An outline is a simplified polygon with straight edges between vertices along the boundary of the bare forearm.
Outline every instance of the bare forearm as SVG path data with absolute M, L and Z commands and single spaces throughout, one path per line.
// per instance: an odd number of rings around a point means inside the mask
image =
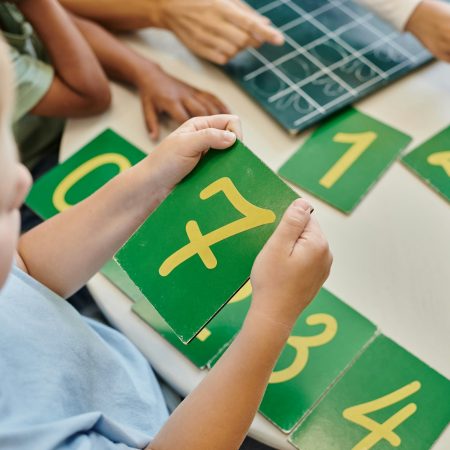
M 73 14 L 71 14 L 72 19 L 92 49 L 108 76 L 115 80 L 136 86 L 143 70 L 145 66 L 151 71 L 151 67 L 157 65 L 145 59 L 124 44 L 108 31 L 92 21 L 84 19 Z
M 60 3 L 72 12 L 83 17 L 94 20 L 111 29 L 124 31 L 127 30 L 134 30 L 147 27 L 159 27 L 159 4 L 161 0 L 129 0 L 125 2 L 122 0 L 60 0 Z
M 260 403 L 273 368 L 289 335 L 289 328 L 256 315 L 250 311 L 242 330 L 231 346 L 200 385 L 184 401 L 171 416 L 166 424 L 146 450 L 194 450 L 231 450 L 239 448 L 248 430 Z
M 95 91 L 98 87 L 98 80 L 102 80 L 106 83 L 106 79 L 101 67 L 94 54 L 68 15 L 56 0 L 22 0 L 17 4 L 21 11 L 33 27 L 45 46 L 51 60 L 56 73 L 61 80 L 74 91 L 82 95 L 97 95 Z
M 29 274 L 55 292 L 64 297 L 69 296 L 83 286 L 114 254 L 140 225 L 161 200 L 156 188 L 152 184 L 151 172 L 143 170 L 138 165 L 118 176 L 86 200 L 49 220 L 22 236 L 19 243 L 19 254 Z

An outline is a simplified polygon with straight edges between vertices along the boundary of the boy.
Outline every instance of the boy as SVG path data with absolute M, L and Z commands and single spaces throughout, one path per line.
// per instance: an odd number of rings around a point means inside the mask
M 0 386 L 0 447 L 10 450 L 35 449 L 67 449 L 228 450 L 238 449 L 257 410 L 272 370 L 298 316 L 315 295 L 327 277 L 331 266 L 331 256 L 325 239 L 306 201 L 298 198 L 287 210 L 278 227 L 257 258 L 252 271 L 253 297 L 251 308 L 240 333 L 228 350 L 204 380 L 168 418 L 159 387 L 146 361 L 123 335 L 108 327 L 81 317 L 62 297 L 66 297 L 85 284 L 118 249 L 182 178 L 192 171 L 202 156 L 210 148 L 227 149 L 241 134 L 239 121 L 235 116 L 222 115 L 191 119 L 166 139 L 142 162 L 119 175 L 86 200 L 19 237 L 19 208 L 30 186 L 30 176 L 24 167 L 18 164 L 10 128 L 12 104 L 12 74 L 4 44 L 0 42 Z

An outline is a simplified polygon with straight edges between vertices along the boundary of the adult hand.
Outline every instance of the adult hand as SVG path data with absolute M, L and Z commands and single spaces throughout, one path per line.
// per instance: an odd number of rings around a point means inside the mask
M 158 115 L 164 113 L 168 115 L 180 124 L 185 122 L 192 117 L 222 114 L 228 114 L 229 110 L 218 98 L 207 92 L 195 88 L 171 76 L 165 72 L 157 65 L 147 61 L 136 83 L 141 98 L 146 125 L 153 139 L 157 139 L 159 135 L 159 126 Z
M 438 0 L 423 0 L 414 11 L 406 25 L 405 30 L 410 32 L 416 36 L 436 57 L 445 61 L 450 62 L 450 5 Z
M 283 35 L 271 25 L 270 20 L 258 13 L 240 0 L 161 0 L 159 4 L 158 21 L 160 26 L 173 31 L 185 45 L 196 54 L 216 64 L 224 64 L 240 51 L 248 47 L 257 47 L 266 42 L 276 45 L 281 45 L 284 41 Z
M 242 139 L 240 119 L 235 115 L 219 115 L 193 118 L 189 120 L 167 137 L 142 163 L 149 165 L 149 170 L 157 187 L 162 199 L 187 175 L 193 170 L 202 157 L 211 147 L 219 150 L 226 149 L 233 145 L 237 138 Z
M 252 270 L 251 279 L 253 290 L 253 301 L 248 317 L 256 316 L 256 320 L 267 320 L 277 323 L 283 328 L 290 330 L 298 317 L 314 297 L 328 276 L 332 262 L 332 258 L 327 241 L 322 232 L 315 218 L 310 216 L 312 209 L 308 202 L 303 199 L 298 199 L 289 206 L 277 228 L 256 259 Z

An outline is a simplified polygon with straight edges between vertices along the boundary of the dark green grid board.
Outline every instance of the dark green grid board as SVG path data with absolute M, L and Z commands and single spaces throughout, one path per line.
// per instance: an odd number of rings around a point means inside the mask
M 386 337 L 380 334 L 369 346 L 349 370 L 330 390 L 319 404 L 299 425 L 289 439 L 296 448 L 303 450 L 340 450 L 344 449 L 363 450 L 389 450 L 395 448 L 402 450 L 428 450 L 450 422 L 450 381 Z
M 432 58 L 412 35 L 399 33 L 365 9 L 348 0 L 247 0 L 247 2 L 269 18 L 284 34 L 286 41 L 282 47 L 264 45 L 258 49 L 251 49 L 241 53 L 224 68 L 230 76 L 285 128 L 292 132 L 300 131 L 418 67 Z
M 196 335 L 243 285 L 249 277 L 254 259 L 275 228 L 285 210 L 298 195 L 238 140 L 228 151 L 210 151 L 191 174 L 184 179 L 152 214 L 116 255 L 115 259 L 184 343 L 191 341 Z
M 46 220 L 86 198 L 123 170 L 135 164 L 144 158 L 146 154 L 125 140 L 113 131 L 109 129 L 101 133 L 72 156 L 36 181 L 26 200 L 26 205 L 42 218 Z M 115 261 L 111 260 L 102 268 L 101 273 L 105 276 L 132 299 L 139 299 L 142 295 Z

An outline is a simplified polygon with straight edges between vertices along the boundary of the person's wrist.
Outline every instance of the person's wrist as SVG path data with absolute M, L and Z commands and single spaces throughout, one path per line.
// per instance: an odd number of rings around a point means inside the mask
M 271 333 L 283 337 L 287 339 L 289 336 L 295 323 L 296 318 L 281 317 L 281 314 L 278 314 L 273 311 L 266 311 L 258 305 L 258 299 L 253 295 L 252 304 L 247 314 L 243 327 L 244 329 L 253 328 L 262 328 L 267 330 Z
M 166 16 L 167 12 L 165 7 L 165 3 L 167 3 L 167 0 L 147 0 L 148 4 L 147 17 L 149 22 L 153 27 L 160 28 L 167 28 L 166 20 Z

